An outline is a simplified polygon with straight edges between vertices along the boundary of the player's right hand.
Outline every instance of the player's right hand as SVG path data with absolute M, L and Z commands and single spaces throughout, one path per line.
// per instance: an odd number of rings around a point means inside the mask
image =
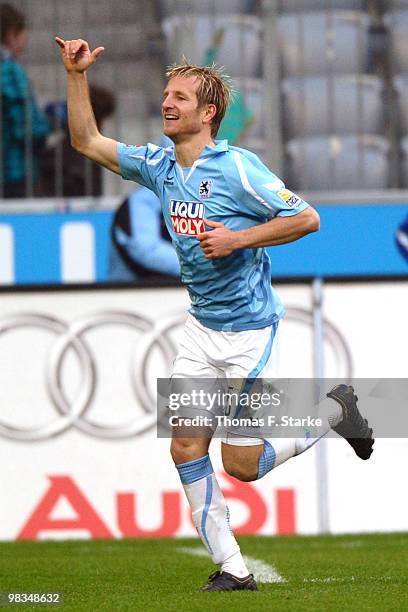
M 104 52 L 104 47 L 99 47 L 91 52 L 88 42 L 82 39 L 70 40 L 64 40 L 59 37 L 55 37 L 55 41 L 59 45 L 63 62 L 67 72 L 77 72 L 81 73 L 88 69 L 96 60 L 100 54 Z

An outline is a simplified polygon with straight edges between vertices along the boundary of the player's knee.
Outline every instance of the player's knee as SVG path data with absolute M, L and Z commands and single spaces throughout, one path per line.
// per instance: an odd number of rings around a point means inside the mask
M 173 461 L 177 465 L 198 459 L 203 456 L 207 454 L 207 449 L 202 447 L 198 440 L 186 439 L 180 438 L 178 439 L 173 439 L 172 441 L 170 450 Z

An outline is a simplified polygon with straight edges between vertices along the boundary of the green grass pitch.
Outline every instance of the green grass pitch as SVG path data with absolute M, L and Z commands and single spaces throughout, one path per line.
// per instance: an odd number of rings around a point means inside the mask
M 38 542 L 0 543 L 0 591 L 27 592 L 60 592 L 64 594 L 63 606 L 15 605 L 13 609 L 36 610 L 43 608 L 59 610 L 102 611 L 206 611 L 299 611 L 404 611 L 408 610 L 408 534 L 376 534 L 371 535 L 309 537 L 243 537 L 239 539 L 243 553 L 269 566 L 282 578 L 281 582 L 259 583 L 259 592 L 199 593 L 197 589 L 214 569 L 209 559 L 198 555 L 190 555 L 185 549 L 201 549 L 199 541 L 186 539 L 152 540 Z

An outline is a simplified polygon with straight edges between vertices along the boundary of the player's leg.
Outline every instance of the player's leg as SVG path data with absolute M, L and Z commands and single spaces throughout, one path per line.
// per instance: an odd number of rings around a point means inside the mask
M 362 417 L 357 407 L 357 402 L 352 388 L 342 384 L 339 390 L 337 387 L 330 391 L 327 399 L 319 404 L 320 409 L 318 416 L 322 423 L 318 433 L 311 437 L 307 435 L 295 438 L 247 438 L 228 433 L 222 444 L 222 454 L 223 464 L 226 472 L 242 481 L 252 481 L 260 478 L 289 459 L 302 453 L 309 449 L 332 429 L 348 441 L 359 458 L 365 460 L 370 458 L 374 442 L 373 431 L 369 426 L 367 420 Z M 336 399 L 337 405 L 332 401 Z
M 213 469 L 208 452 L 210 438 L 180 438 L 179 433 L 172 439 L 171 450 L 172 457 L 179 474 L 186 496 L 192 511 L 192 517 L 197 531 L 203 543 L 215 564 L 220 565 L 221 571 L 227 572 L 240 579 L 246 578 L 249 573 L 241 554 L 240 549 L 231 529 L 229 518 L 229 510 Z M 188 436 L 187 430 L 184 435 Z M 196 429 L 194 435 L 198 434 Z
M 352 447 L 358 457 L 364 460 L 369 459 L 372 453 L 374 444 L 373 431 L 358 410 L 357 401 L 353 388 L 341 383 L 329 391 L 326 399 L 319 403 L 314 414 L 322 423 L 313 437 L 308 436 L 306 431 L 305 436 L 294 438 L 267 438 L 261 439 L 240 437 L 229 433 L 222 444 L 222 457 L 225 470 L 231 475 L 242 481 L 252 481 L 260 478 L 289 459 L 302 453 L 310 448 L 332 429 L 346 440 Z
M 228 507 L 214 472 L 208 452 L 212 434 L 208 428 L 201 431 L 177 428 L 174 432 L 171 445 L 171 454 L 182 483 L 187 499 L 191 508 L 194 524 L 201 539 L 215 564 L 220 565 L 221 572 L 213 575 L 205 590 L 237 590 L 246 589 L 253 590 L 256 586 L 246 567 L 237 542 L 230 527 Z M 180 344 L 180 350 L 173 367 L 173 377 L 180 384 L 180 379 L 216 378 L 218 371 L 209 364 L 205 348 L 208 342 L 205 331 L 190 317 L 187 323 Z
M 222 441 L 222 458 L 224 467 L 227 473 L 242 481 L 253 481 L 265 476 L 268 472 L 310 448 L 322 437 L 327 434 L 331 427 L 330 422 L 337 424 L 340 411 L 331 403 L 324 402 L 322 424 L 318 435 L 312 438 L 306 434 L 302 437 L 260 438 L 238 436 L 228 432 Z
M 321 401 L 314 410 L 314 417 L 320 419 L 321 425 L 314 433 L 312 438 L 307 430 L 296 437 L 289 429 L 287 437 L 274 438 L 261 430 L 258 435 L 238 435 L 232 431 L 227 431 L 223 439 L 222 448 L 222 457 L 225 470 L 231 475 L 243 481 L 251 481 L 262 477 L 272 469 L 283 463 L 292 457 L 300 454 L 312 446 L 332 428 L 337 428 L 342 418 L 342 407 L 337 397 L 331 396 Z M 273 371 L 273 360 L 272 347 L 278 326 L 272 326 L 265 329 L 234 333 L 231 337 L 231 355 L 239 355 L 229 365 L 227 373 L 232 382 L 232 386 L 237 386 L 239 394 L 244 390 L 250 392 L 253 381 L 264 377 L 269 379 Z M 292 406 L 295 413 L 304 396 L 301 389 L 299 398 L 292 401 Z M 294 393 L 290 392 L 291 398 Z

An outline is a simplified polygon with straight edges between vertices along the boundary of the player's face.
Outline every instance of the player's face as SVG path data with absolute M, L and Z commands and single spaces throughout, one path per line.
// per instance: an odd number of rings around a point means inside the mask
M 198 102 L 196 93 L 199 86 L 199 80 L 196 76 L 186 77 L 178 76 L 170 79 L 166 87 L 163 96 L 162 111 L 164 127 L 164 134 L 173 140 L 175 143 L 180 142 L 193 135 L 201 132 L 208 127 L 209 123 L 207 119 L 208 113 L 208 105 L 198 109 Z

